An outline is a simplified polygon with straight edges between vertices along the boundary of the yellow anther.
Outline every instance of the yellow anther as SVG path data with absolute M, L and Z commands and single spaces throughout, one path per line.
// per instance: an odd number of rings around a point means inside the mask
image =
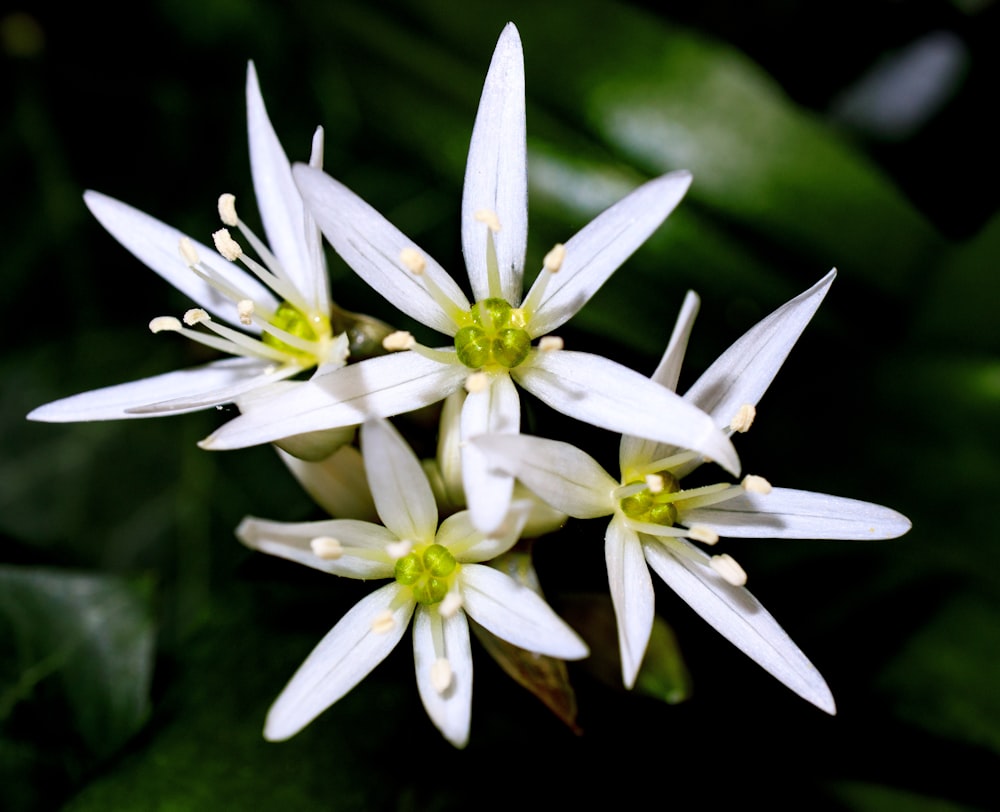
M 557 336 L 545 336 L 539 340 L 538 349 L 543 352 L 549 352 L 561 350 L 564 348 L 564 343 L 563 339 Z
M 372 622 L 371 628 L 374 633 L 379 634 L 386 634 L 394 629 L 396 624 L 392 611 L 390 609 L 386 609 L 375 616 Z
M 661 493 L 665 487 L 665 481 L 662 475 L 656 474 L 650 474 L 645 476 L 644 480 L 649 491 L 654 494 Z
M 431 685 L 437 693 L 442 694 L 450 687 L 453 677 L 452 669 L 448 660 L 444 658 L 439 658 L 431 665 L 430 674 Z
M 235 207 L 235 198 L 233 194 L 225 193 L 220 196 L 218 200 L 218 210 L 220 218 L 225 225 L 230 226 L 237 226 L 239 222 Z
M 211 317 L 204 309 L 198 308 L 193 308 L 186 311 L 183 317 L 184 323 L 190 327 L 202 322 L 211 321 Z
M 403 249 L 400 253 L 399 258 L 403 265 L 412 273 L 416 275 L 422 274 L 426 267 L 426 259 L 418 249 L 411 247 Z
M 563 244 L 558 243 L 543 257 L 543 268 L 551 273 L 555 273 L 559 271 L 565 259 L 566 251 Z
M 231 236 L 228 229 L 223 228 L 213 233 L 213 238 L 216 248 L 223 257 L 230 261 L 234 261 L 238 259 L 242 256 L 243 252 L 241 247 Z
M 725 580 L 732 585 L 737 586 L 745 586 L 747 579 L 747 574 L 743 569 L 732 557 L 727 554 L 723 554 L 710 557 L 710 564 L 715 571 Z
M 388 351 L 399 351 L 412 349 L 416 342 L 411 333 L 407 331 L 395 331 L 386 336 L 382 342 L 382 347 Z
M 311 542 L 310 546 L 314 554 L 320 558 L 326 560 L 335 560 L 341 557 L 343 553 L 343 546 L 340 541 L 332 537 L 326 536 L 314 538 Z
M 755 475 L 748 475 L 742 480 L 741 485 L 743 489 L 751 493 L 764 495 L 769 494 L 772 490 L 771 484 L 763 477 Z
M 484 223 L 493 233 L 497 233 L 501 228 L 500 221 L 496 212 L 486 209 L 476 210 L 474 214 L 475 220 Z
M 237 310 L 240 323 L 244 325 L 248 325 L 252 324 L 252 317 L 254 313 L 254 304 L 252 300 L 248 299 L 242 299 L 237 304 Z
M 451 618 L 461 609 L 463 602 L 460 594 L 456 591 L 450 591 L 441 602 L 439 606 L 439 612 L 443 618 Z
M 744 433 L 749 430 L 755 418 L 756 410 L 752 404 L 743 404 L 731 421 L 729 426 L 732 431 L 740 433 Z
M 487 374 L 482 372 L 476 372 L 469 375 L 465 381 L 465 389 L 470 394 L 475 394 L 485 391 L 489 386 L 489 378 Z
M 399 540 L 395 542 L 391 542 L 386 545 L 386 554 L 394 561 L 404 557 L 410 553 L 412 549 L 412 542 L 408 540 Z
M 688 537 L 693 540 L 709 545 L 715 545 L 719 540 L 719 535 L 714 531 L 707 527 L 700 525 L 694 525 L 688 529 Z
M 198 254 L 193 245 L 190 239 L 186 237 L 182 237 L 179 241 L 179 252 L 186 263 L 190 266 L 198 265 L 200 261 Z
M 174 317 L 168 316 L 163 316 L 152 319 L 149 324 L 149 328 L 154 334 L 163 331 L 178 331 L 182 329 L 180 321 Z

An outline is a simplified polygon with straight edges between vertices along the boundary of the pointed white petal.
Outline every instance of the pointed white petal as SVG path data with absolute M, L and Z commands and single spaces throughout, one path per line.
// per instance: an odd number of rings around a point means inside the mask
M 410 351 L 370 359 L 341 368 L 328 375 L 314 377 L 305 386 L 297 387 L 293 396 L 276 397 L 250 414 L 242 415 L 229 422 L 199 444 L 204 448 L 214 450 L 247 447 L 307 432 L 358 424 L 371 417 L 387 417 L 407 412 L 438 401 L 462 384 L 469 371 L 459 363 L 450 365 L 431 360 Z
M 683 512 L 680 520 L 687 524 L 705 525 L 722 536 L 752 538 L 878 540 L 898 537 L 909 531 L 911 523 L 904 515 L 884 506 L 852 499 L 805 491 L 775 488 L 768 494 L 745 493 L 733 499 L 718 504 Z
M 835 703 L 827 685 L 818 671 L 760 603 L 746 588 L 729 584 L 710 565 L 708 555 L 681 539 L 656 539 L 642 536 L 644 553 L 649 564 L 672 589 L 722 635 L 797 694 L 830 714 L 835 713 Z
M 518 583 L 508 576 L 489 566 L 480 564 L 463 564 L 460 573 L 461 590 L 464 608 L 475 621 L 500 638 L 529 651 L 569 660 L 585 658 L 590 652 L 577 634 L 531 589 Z
M 462 481 L 467 503 L 474 522 L 483 532 L 490 532 L 500 525 L 508 511 L 513 487 L 513 477 L 508 473 L 491 465 L 480 449 L 465 441 L 461 449 Z M 465 400 L 461 414 L 461 440 L 488 433 L 517 434 L 520 427 L 520 403 L 516 388 L 508 373 L 490 375 L 490 383 L 484 390 L 469 394 Z
M 277 448 L 279 456 L 306 491 L 321 508 L 335 518 L 356 519 L 375 522 L 378 518 L 365 473 L 363 460 L 359 451 L 350 445 L 343 445 L 325 459 L 317 461 L 306 461 Z
M 406 629 L 415 605 L 413 601 L 402 601 L 401 605 L 393 606 L 394 600 L 404 588 L 393 581 L 357 603 L 320 642 L 297 671 L 269 711 L 264 732 L 265 738 L 272 741 L 284 740 L 294 735 L 361 681 L 398 643 Z M 373 624 L 385 610 L 391 611 L 393 624 L 388 631 L 373 631 Z
M 519 34 L 513 23 L 508 23 L 499 38 L 485 82 L 472 135 L 467 163 L 462 204 L 462 237 L 463 251 L 474 296 L 477 301 L 497 294 L 489 292 L 487 272 L 487 227 L 474 216 L 482 209 L 495 213 L 500 221 L 500 230 L 494 237 L 502 290 L 500 296 L 513 304 L 519 302 L 522 292 L 522 279 L 527 240 L 527 167 L 523 55 Z
M 236 535 L 247 547 L 339 576 L 364 579 L 393 577 L 394 561 L 384 552 L 387 545 L 398 541 L 397 537 L 381 525 L 353 520 L 328 520 L 316 522 L 294 523 L 275 522 L 246 516 L 236 530 Z M 336 539 L 346 549 L 339 558 L 322 558 L 313 551 L 312 542 L 317 538 Z M 359 548 L 364 553 L 354 552 L 350 548 Z
M 88 191 L 83 195 L 86 205 L 103 226 L 126 248 L 142 262 L 200 306 L 219 318 L 250 332 L 260 332 L 254 327 L 240 326 L 236 303 L 209 285 L 189 267 L 180 254 L 179 245 L 185 234 L 126 204 L 94 191 Z M 269 290 L 237 265 L 224 259 L 213 249 L 191 238 L 191 243 L 202 262 L 208 264 L 234 287 L 258 304 L 271 308 L 277 307 L 277 302 Z
M 510 510 L 498 528 L 488 535 L 478 530 L 473 523 L 469 511 L 462 511 L 447 518 L 441 525 L 437 533 L 436 542 L 448 548 L 460 563 L 474 563 L 492 560 L 506 552 L 518 541 L 534 507 L 530 500 L 517 500 L 511 504 Z
M 739 459 L 728 437 L 715 425 L 710 417 L 666 388 L 630 369 L 597 355 L 560 350 L 534 353 L 533 357 L 511 372 L 519 383 L 554 409 L 575 418 L 615 432 L 649 438 L 664 443 L 674 443 L 706 455 L 730 472 L 739 475 Z
M 418 459 L 410 447 L 391 423 L 383 419 L 372 419 L 363 424 L 360 433 L 360 443 L 368 481 L 378 513 L 384 524 L 400 539 L 426 543 L 434 538 L 437 530 L 438 516 L 436 504 L 430 485 Z
M 358 275 L 398 309 L 429 327 L 453 336 L 457 330 L 454 317 L 457 312 L 469 310 L 470 305 L 458 285 L 429 255 L 421 250 L 425 264 L 423 271 L 454 305 L 454 312 L 446 311 L 430 293 L 420 277 L 407 268 L 400 257 L 405 249 L 420 249 L 373 208 L 351 191 L 322 171 L 297 163 L 293 170 L 294 177 L 307 207 L 326 237 L 337 252 Z
M 692 291 L 688 291 L 686 295 L 666 349 L 651 379 L 675 392 L 692 327 L 700 304 L 700 298 Z M 620 470 L 624 472 L 639 464 L 656 459 L 655 453 L 658 443 L 642 438 L 626 435 L 622 435 L 619 454 Z
M 756 405 L 777 373 L 795 343 L 823 300 L 836 274 L 832 269 L 826 276 L 809 289 L 780 307 L 753 327 L 724 352 L 685 394 L 685 399 L 712 415 L 718 425 L 726 427 L 744 404 Z
M 651 180 L 599 215 L 565 244 L 565 258 L 559 271 L 547 283 L 541 303 L 529 317 L 528 330 L 532 337 L 539 337 L 557 328 L 577 313 L 611 275 L 659 226 L 681 200 L 691 182 L 690 172 L 678 171 Z M 544 282 L 544 272 L 534 284 Z
M 172 410 L 181 413 L 232 401 L 233 397 L 215 398 L 216 393 L 226 394 L 234 387 L 265 385 L 267 376 L 263 373 L 271 363 L 249 358 L 228 358 L 204 366 L 173 372 L 81 393 L 43 405 L 30 412 L 27 419 L 48 422 L 71 422 L 136 418 L 156 416 L 162 412 L 147 409 L 165 401 L 188 397 L 193 398 L 196 405 Z
M 286 380 L 301 371 L 300 367 L 293 365 L 276 366 L 269 362 L 260 362 L 255 359 L 232 359 L 233 361 L 244 360 L 256 363 L 259 371 L 257 375 L 241 374 L 233 376 L 234 380 L 223 384 L 212 390 L 183 394 L 173 391 L 169 399 L 133 407 L 128 410 L 128 416 L 154 416 L 183 413 L 212 407 L 228 403 L 238 402 L 262 388 L 266 389 L 278 382 L 288 382 L 291 387 L 302 385 L 300 381 L 290 382 Z M 253 364 L 247 363 L 245 372 L 250 373 Z M 233 367 L 240 366 L 234 363 Z
M 467 744 L 470 729 L 473 668 L 468 623 L 464 612 L 459 611 L 449 618 L 444 618 L 436 611 L 419 605 L 415 614 L 413 632 L 414 657 L 417 685 L 422 702 L 428 715 L 449 742 L 459 749 Z M 441 689 L 445 678 L 442 673 L 447 675 L 447 685 Z
M 610 591 L 616 615 L 624 686 L 629 689 L 633 687 L 645 654 L 654 621 L 654 590 L 638 535 L 628 527 L 617 514 L 609 524 L 605 537 L 605 554 Z
M 247 72 L 246 93 L 249 150 L 254 191 L 269 247 L 280 263 L 284 272 L 313 311 L 327 312 L 328 297 L 325 267 L 316 265 L 316 257 L 310 240 L 317 242 L 314 224 L 308 231 L 304 205 L 292 177 L 290 164 L 270 121 L 263 101 L 254 65 L 250 61 Z
M 501 469 L 516 477 L 531 491 L 544 501 L 560 511 L 576 518 L 592 518 L 609 515 L 615 510 L 612 491 L 620 485 L 591 457 L 570 444 L 543 438 L 525 435 L 482 435 L 468 441 L 486 455 L 490 465 Z

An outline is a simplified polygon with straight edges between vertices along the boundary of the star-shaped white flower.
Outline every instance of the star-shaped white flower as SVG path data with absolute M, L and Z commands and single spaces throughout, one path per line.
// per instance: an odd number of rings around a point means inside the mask
M 593 458 L 569 444 L 535 437 L 492 435 L 472 439 L 492 463 L 513 475 L 557 509 L 577 518 L 612 517 L 604 539 L 610 588 L 617 618 L 624 683 L 633 686 L 648 643 L 654 615 L 654 592 L 647 565 L 724 636 L 794 691 L 827 712 L 835 713 L 833 698 L 821 675 L 744 585 L 746 574 L 729 555 L 709 556 L 691 541 L 712 545 L 722 536 L 751 538 L 886 539 L 904 534 L 911 522 L 890 508 L 850 499 L 770 486 L 762 477 L 747 476 L 741 486 L 727 483 L 683 489 L 680 480 L 704 461 L 697 453 L 631 436 L 623 436 L 620 448 L 621 481 L 610 476 Z M 828 290 L 836 272 L 832 273 L 764 319 L 733 344 L 686 393 L 685 399 L 705 410 L 727 431 L 748 430 L 757 403 Z M 674 389 L 697 306 L 697 296 L 689 293 L 666 351 L 651 380 Z
M 517 541 L 529 508 L 516 502 L 502 526 L 490 536 L 475 529 L 466 510 L 453 515 L 438 526 L 438 512 L 430 485 L 416 456 L 388 421 L 377 419 L 362 424 L 361 444 L 366 473 L 382 525 L 354 520 L 332 520 L 290 525 L 247 517 L 236 533 L 250 547 L 338 575 L 359 579 L 392 578 L 392 582 L 376 590 L 350 610 L 314 649 L 271 708 L 266 721 L 265 737 L 280 741 L 295 734 L 354 687 L 398 644 L 413 616 L 413 643 L 418 691 L 430 718 L 452 744 L 462 748 L 468 740 L 471 713 L 472 663 L 467 615 L 497 636 L 526 650 L 564 659 L 578 659 L 588 655 L 586 646 L 537 594 L 496 569 L 482 563 L 507 551 Z
M 144 263 L 198 304 L 181 319 L 160 316 L 149 323 L 152 332 L 173 331 L 234 356 L 205 365 L 83 393 L 40 406 L 27 416 L 33 420 L 63 422 L 134 418 L 186 412 L 231 402 L 313 367 L 323 370 L 342 367 L 348 354 L 348 336 L 333 334 L 327 272 L 320 233 L 302 201 L 292 177 L 290 164 L 267 116 L 253 64 L 248 65 L 246 96 L 252 179 L 270 249 L 239 219 L 232 194 L 219 198 L 219 214 L 226 225 L 238 228 L 261 262 L 248 258 L 226 228 L 213 234 L 218 252 L 189 238 L 181 232 L 121 202 L 91 190 L 83 197 L 90 210 L 114 237 Z M 322 163 L 322 129 L 317 129 L 312 146 L 311 165 L 318 169 Z M 249 273 L 235 266 L 237 260 L 245 263 Z
M 353 192 L 318 170 L 296 165 L 294 173 L 303 197 L 332 246 L 363 279 L 403 312 L 454 340 L 451 347 L 433 349 L 419 345 L 407 334 L 390 336 L 386 347 L 400 351 L 321 376 L 294 398 L 275 399 L 268 409 L 233 420 L 201 444 L 207 448 L 233 448 L 273 441 L 276 437 L 358 423 L 370 416 L 390 416 L 437 402 L 463 385 L 470 393 L 461 412 L 464 438 L 487 432 L 517 434 L 520 424 L 520 406 L 515 382 L 558 411 L 596 426 L 693 448 L 736 474 L 740 464 L 729 440 L 703 412 L 638 373 L 598 355 L 562 350 L 562 341 L 547 334 L 567 321 L 666 218 L 689 188 L 690 174 L 678 171 L 649 181 L 592 221 L 564 245 L 557 245 L 546 257 L 536 281 L 522 300 L 522 284 L 527 238 L 527 167 L 523 59 L 518 30 L 509 23 L 500 36 L 485 83 L 469 149 L 462 205 L 462 242 L 474 304 L 444 269 Z M 489 468 L 473 446 L 463 448 L 462 473 L 466 499 L 478 527 L 494 528 L 506 513 L 513 478 Z

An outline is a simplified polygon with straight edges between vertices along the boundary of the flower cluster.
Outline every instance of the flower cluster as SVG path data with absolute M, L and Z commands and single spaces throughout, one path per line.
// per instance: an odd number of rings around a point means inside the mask
M 835 271 L 758 323 L 719 358 L 682 397 L 674 391 L 699 300 L 689 292 L 658 370 L 649 378 L 606 357 L 567 349 L 553 332 L 568 321 L 676 208 L 692 180 L 687 172 L 673 172 L 646 182 L 546 255 L 532 285 L 523 292 L 527 236 L 527 162 L 523 62 L 519 33 L 511 23 L 502 32 L 486 78 L 469 150 L 461 210 L 461 235 L 469 289 L 350 190 L 322 171 L 322 129 L 316 131 L 309 163 L 291 166 L 267 116 L 252 63 L 246 80 L 251 173 L 266 242 L 240 218 L 232 195 L 221 195 L 213 250 L 119 201 L 87 191 L 86 205 L 119 242 L 198 305 L 179 318 L 164 315 L 150 322 L 152 332 L 173 331 L 234 357 L 69 397 L 33 410 L 31 420 L 68 421 L 148 417 L 235 403 L 241 412 L 200 444 L 207 449 L 235 449 L 269 442 L 330 519 L 292 524 L 247 517 L 235 532 L 246 546 L 345 578 L 388 580 L 341 618 L 294 675 L 267 715 L 265 737 L 278 740 L 292 736 L 354 687 L 398 644 L 412 620 L 417 687 L 427 714 L 450 742 L 463 747 L 469 736 L 472 689 L 470 626 L 529 655 L 573 661 L 588 656 L 587 644 L 546 602 L 532 572 L 511 573 L 506 558 L 519 542 L 558 530 L 568 519 L 606 518 L 605 555 L 625 687 L 635 685 L 655 621 L 652 570 L 723 635 L 799 695 L 831 714 L 835 703 L 821 675 L 744 585 L 747 575 L 730 555 L 705 552 L 723 537 L 886 539 L 906 533 L 910 522 L 889 508 L 844 498 L 774 487 L 761 476 L 688 486 L 687 476 L 709 461 L 738 479 L 741 466 L 730 437 L 751 428 L 756 405 L 831 286 Z M 332 303 L 322 242 L 323 237 L 348 266 L 401 312 L 446 337 L 437 347 Z M 618 478 L 588 454 L 565 442 L 521 434 L 519 386 L 561 414 L 621 435 Z M 421 462 L 390 418 L 441 402 L 437 459 Z

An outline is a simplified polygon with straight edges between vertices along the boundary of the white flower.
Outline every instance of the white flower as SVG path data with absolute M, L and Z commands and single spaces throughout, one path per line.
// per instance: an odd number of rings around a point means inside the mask
M 85 203 L 106 229 L 139 259 L 198 304 L 182 318 L 160 317 L 149 323 L 152 332 L 173 331 L 237 357 L 80 394 L 40 406 L 27 416 L 34 420 L 61 422 L 134 418 L 186 412 L 231 402 L 315 366 L 324 371 L 344 365 L 348 351 L 347 335 L 333 335 L 327 271 L 319 231 L 304 205 L 292 177 L 291 167 L 268 118 L 252 62 L 247 73 L 246 98 L 252 179 L 270 249 L 238 218 L 232 194 L 219 199 L 219 214 L 226 225 L 238 228 L 263 265 L 248 257 L 226 228 L 213 235 L 219 252 L 186 237 L 183 233 L 123 203 L 93 191 L 85 192 Z M 311 165 L 318 169 L 322 163 L 322 129 L 317 129 L 312 146 Z M 246 264 L 249 274 L 233 264 L 238 260 Z
M 704 461 L 696 453 L 630 436 L 623 436 L 620 448 L 621 480 L 615 480 L 592 458 L 572 445 L 534 437 L 483 436 L 471 440 L 495 464 L 513 475 L 556 508 L 578 518 L 612 516 L 604 539 L 610 588 L 617 617 L 624 683 L 633 686 L 648 643 L 654 615 L 654 593 L 647 565 L 724 636 L 798 694 L 829 713 L 835 713 L 834 701 L 822 676 L 744 585 L 746 574 L 729 555 L 709 556 L 690 541 L 715 544 L 720 536 L 835 539 L 887 539 L 907 532 L 911 523 L 896 511 L 874 504 L 822 494 L 772 487 L 761 477 L 747 476 L 741 485 L 722 484 L 682 489 L 680 480 Z M 706 410 L 722 428 L 745 432 L 753 418 L 754 408 L 825 295 L 836 273 L 832 273 L 764 319 L 733 344 L 687 392 L 684 399 Z M 689 293 L 666 351 L 652 379 L 667 388 L 675 385 L 697 306 L 697 297 Z
M 370 416 L 391 416 L 437 402 L 464 385 L 469 392 L 461 416 L 463 438 L 487 432 L 517 434 L 520 424 L 520 403 L 514 381 L 560 412 L 610 430 L 678 444 L 706 454 L 736 474 L 740 464 L 729 440 L 703 412 L 638 373 L 597 355 L 562 350 L 562 341 L 547 334 L 575 314 L 629 255 L 639 247 L 677 205 L 691 181 L 688 172 L 675 172 L 648 182 L 591 222 L 563 246 L 558 244 L 546 257 L 535 283 L 522 300 L 522 284 L 527 238 L 527 173 L 523 60 L 518 30 L 509 23 L 500 38 L 486 79 L 470 145 L 462 204 L 462 242 L 474 304 L 442 267 L 350 190 L 316 169 L 296 165 L 294 173 L 303 197 L 332 246 L 363 279 L 403 312 L 454 340 L 450 347 L 435 349 L 418 345 L 408 333 L 391 336 L 386 347 L 401 351 L 315 378 L 303 395 L 277 400 L 259 414 L 236 418 L 202 443 L 206 449 L 234 448 L 266 442 L 281 436 L 358 423 Z M 512 477 L 489 469 L 474 447 L 463 446 L 462 475 L 466 499 L 478 527 L 491 530 L 504 517 L 512 489 Z
M 264 735 L 273 741 L 291 737 L 360 682 L 400 641 L 412 617 L 416 678 L 421 698 L 430 718 L 452 744 L 462 748 L 468 740 L 471 710 L 472 664 L 467 615 L 499 637 L 529 651 L 565 659 L 587 657 L 587 647 L 535 592 L 495 569 L 480 563 L 507 551 L 518 539 L 528 508 L 515 502 L 506 520 L 492 536 L 475 530 L 466 511 L 452 515 L 438 526 L 438 513 L 430 485 L 415 455 L 388 421 L 375 419 L 362 425 L 361 442 L 365 468 L 382 525 L 353 520 L 332 520 L 289 525 L 247 517 L 236 532 L 247 546 L 334 574 L 361 579 L 390 578 L 394 580 L 362 600 L 342 618 L 310 654 L 270 710 Z

